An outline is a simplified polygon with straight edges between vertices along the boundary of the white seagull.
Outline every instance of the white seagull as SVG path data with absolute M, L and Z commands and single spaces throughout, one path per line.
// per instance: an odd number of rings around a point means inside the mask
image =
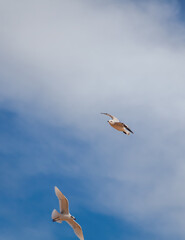
M 133 133 L 131 129 L 125 124 L 121 122 L 115 117 L 107 113 L 100 113 L 106 115 L 112 118 L 112 120 L 109 120 L 108 123 L 114 128 L 119 131 L 121 131 L 126 134 L 129 135 L 130 135 L 130 132 Z
M 76 219 L 76 218 L 72 216 L 69 212 L 69 207 L 68 200 L 56 186 L 55 187 L 55 191 L 56 195 L 58 198 L 59 199 L 60 213 L 55 209 L 53 210 L 52 215 L 53 222 L 63 223 L 62 222 L 62 221 L 66 221 L 73 229 L 75 233 L 78 237 L 80 240 L 84 240 L 82 229 L 80 225 L 75 221 Z

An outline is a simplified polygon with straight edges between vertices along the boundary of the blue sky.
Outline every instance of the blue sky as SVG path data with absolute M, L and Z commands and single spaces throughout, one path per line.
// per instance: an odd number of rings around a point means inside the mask
M 51 223 L 51 211 L 59 208 L 57 199 L 54 192 L 55 185 L 69 198 L 71 214 L 75 216 L 83 229 L 85 239 L 90 239 L 165 240 L 185 239 L 185 202 L 184 183 L 185 179 L 184 122 L 184 102 L 185 73 L 184 66 L 185 46 L 184 5 L 183 1 L 82 1 L 27 1 L 0 1 L 1 16 L 0 63 L 0 197 L 0 237 L 5 240 L 22 239 L 77 239 L 71 228 L 65 223 L 59 224 Z M 107 112 L 116 116 L 136 133 L 128 137 L 108 126 L 107 117 L 98 113 Z

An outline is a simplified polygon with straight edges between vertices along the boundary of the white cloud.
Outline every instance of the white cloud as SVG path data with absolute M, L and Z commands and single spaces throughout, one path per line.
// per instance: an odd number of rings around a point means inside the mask
M 126 218 L 145 222 L 152 221 L 156 229 L 162 230 L 163 226 L 169 230 L 184 235 L 185 199 L 183 192 L 184 172 L 184 103 L 184 80 L 185 76 L 184 63 L 185 46 L 184 41 L 184 25 L 177 20 L 178 9 L 175 4 L 162 3 L 153 1 L 136 3 L 125 1 L 121 3 L 113 1 L 99 3 L 88 1 L 34 1 L 30 2 L 18 1 L 1 2 L 1 13 L 3 21 L 1 21 L 1 77 L 0 100 L 2 105 L 7 104 L 24 115 L 38 118 L 45 122 L 60 126 L 68 126 L 77 131 L 78 136 L 87 140 L 92 146 L 92 155 L 87 163 L 85 154 L 80 167 L 92 176 L 92 183 L 104 177 L 108 182 L 102 182 L 96 191 L 99 195 L 98 200 L 110 212 L 112 201 L 116 203 L 115 209 L 117 214 L 123 213 Z M 103 110 L 115 114 L 131 126 L 136 133 L 130 139 L 118 134 L 106 126 L 106 117 L 97 114 Z M 160 217 L 159 225 L 155 219 Z
M 34 239 L 54 239 L 54 235 L 49 228 L 49 226 L 48 225 L 46 229 L 46 223 L 42 224 L 38 225 L 40 226 L 30 227 L 25 227 L 22 229 L 18 228 L 12 230 L 15 230 L 11 232 L 9 231 L 5 232 L 5 231 L 2 233 L 0 235 L 2 239 L 11 240 L 15 239 L 15 236 L 19 238 L 20 240 L 23 239 L 32 239 L 30 238 L 34 237 Z

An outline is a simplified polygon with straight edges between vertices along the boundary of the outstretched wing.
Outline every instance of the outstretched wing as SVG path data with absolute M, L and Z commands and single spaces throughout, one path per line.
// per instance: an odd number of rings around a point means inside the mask
M 123 122 L 124 127 L 129 131 L 134 134 L 132 130 L 125 124 Z
M 80 225 L 75 221 L 72 219 L 68 219 L 70 220 L 66 220 L 66 221 L 73 229 L 75 233 L 78 237 L 80 240 L 84 240 L 82 229 Z
M 125 128 L 132 133 L 133 133 L 131 129 L 125 124 L 120 122 L 116 123 L 117 126 L 124 127 Z
M 119 122 L 119 119 L 118 119 L 112 115 L 111 115 L 107 113 L 100 113 L 106 115 L 112 118 L 115 122 Z
M 64 214 L 69 214 L 69 206 L 67 198 L 63 195 L 61 191 L 55 186 L 55 190 L 56 196 L 57 196 L 59 200 L 60 212 Z

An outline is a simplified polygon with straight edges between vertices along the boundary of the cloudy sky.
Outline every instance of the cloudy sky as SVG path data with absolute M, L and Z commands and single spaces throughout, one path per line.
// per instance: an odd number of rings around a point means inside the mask
M 102 0 L 98 1 L 84 0 L 39 0 L 27 1 L 0 0 L 0 152 L 0 238 L 7 240 L 22 239 L 46 240 L 77 239 L 72 230 L 65 222 L 61 225 L 51 222 L 51 213 L 54 208 L 59 209 L 58 202 L 54 192 L 55 184 L 70 200 L 70 210 L 82 227 L 85 239 L 130 240 L 180 240 L 185 239 L 185 141 L 184 137 L 185 131 L 185 66 L 185 5 L 182 0 L 148 0 Z M 129 137 L 111 128 L 107 123 L 108 117 L 100 114 L 100 112 L 107 112 L 116 116 L 133 130 L 135 134 Z

